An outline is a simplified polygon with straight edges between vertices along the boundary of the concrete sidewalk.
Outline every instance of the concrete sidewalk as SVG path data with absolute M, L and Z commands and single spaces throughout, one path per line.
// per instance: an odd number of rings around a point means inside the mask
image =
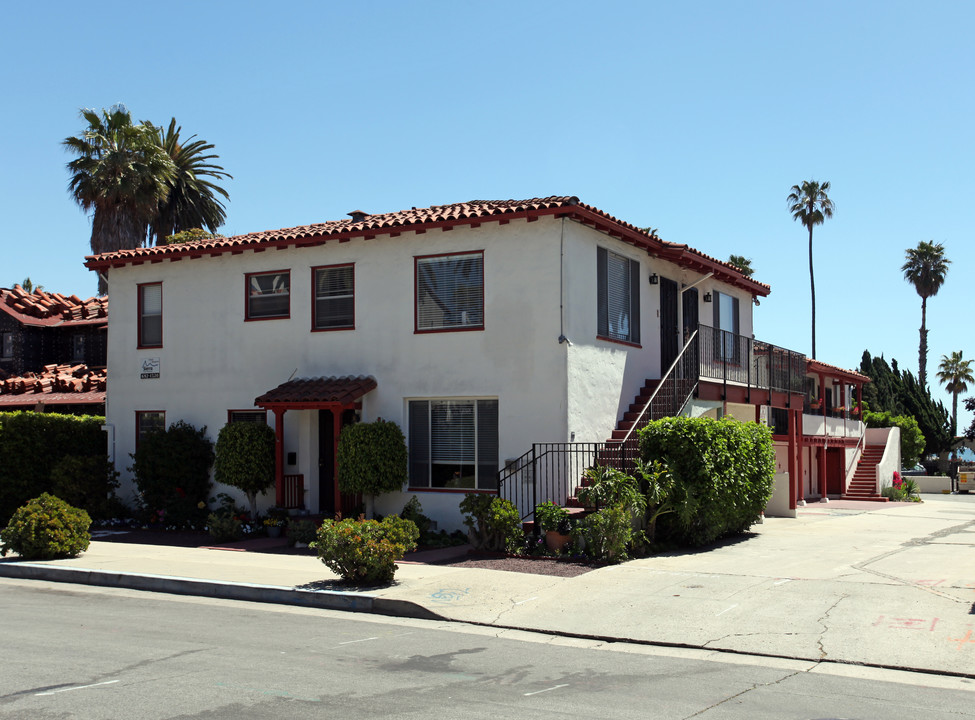
M 424 564 L 401 563 L 392 586 L 362 591 L 347 588 L 315 557 L 94 541 L 80 558 L 42 562 L 0 561 L 0 577 L 52 580 L 156 591 L 458 621 L 559 634 L 767 656 L 907 669 L 975 678 L 975 497 L 928 495 L 923 504 L 870 504 L 868 509 L 845 503 L 811 504 L 795 519 L 768 519 L 746 538 L 704 551 L 657 556 L 597 570 L 570 578 Z

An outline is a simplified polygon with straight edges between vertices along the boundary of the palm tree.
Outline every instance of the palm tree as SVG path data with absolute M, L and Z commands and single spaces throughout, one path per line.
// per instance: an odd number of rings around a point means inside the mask
M 751 264 L 752 260 L 744 256 L 731 254 L 727 262 L 731 265 L 735 266 L 741 273 L 743 275 L 750 278 L 754 274 L 754 269 Z
M 920 329 L 919 356 L 919 382 L 922 387 L 926 387 L 927 330 L 926 325 L 926 303 L 928 298 L 935 296 L 944 282 L 950 260 L 944 256 L 944 244 L 921 241 L 917 247 L 906 251 L 906 261 L 902 268 L 905 279 L 914 285 L 917 293 L 922 299 L 922 319 Z
M 89 125 L 79 136 L 66 138 L 63 142 L 64 148 L 78 156 L 66 165 L 70 173 L 69 191 L 83 210 L 92 212 L 91 250 L 95 254 L 142 246 L 146 240 L 149 225 L 155 216 L 159 203 L 167 197 L 170 180 L 174 171 L 172 162 L 158 144 L 156 129 L 150 124 L 133 125 L 129 111 L 124 105 L 116 105 L 100 114 L 92 109 L 83 109 L 80 115 Z M 104 279 L 99 278 L 99 294 L 108 291 Z
M 219 157 L 214 154 L 205 154 L 215 146 L 197 139 L 195 134 L 184 141 L 180 139 L 181 127 L 176 126 L 176 119 L 172 118 L 167 130 L 157 129 L 157 141 L 172 161 L 175 171 L 168 183 L 169 187 L 168 196 L 158 204 L 156 216 L 151 222 L 150 235 L 156 245 L 165 244 L 166 237 L 188 229 L 206 227 L 211 233 L 224 223 L 226 216 L 224 207 L 216 195 L 230 199 L 227 191 L 205 178 L 232 178 L 222 167 L 208 162 Z
M 812 327 L 812 359 L 816 358 L 816 327 L 815 290 L 813 266 L 813 226 L 822 224 L 825 220 L 833 217 L 834 205 L 827 195 L 830 188 L 830 183 L 811 180 L 793 186 L 787 200 L 794 220 L 798 220 L 808 229 L 809 237 L 809 266 L 811 293 Z
M 962 360 L 963 351 L 953 351 L 950 357 L 943 354 L 937 374 L 938 379 L 952 395 L 951 438 L 957 437 L 957 412 L 958 396 L 969 389 L 967 383 L 975 381 L 971 367 L 972 360 Z

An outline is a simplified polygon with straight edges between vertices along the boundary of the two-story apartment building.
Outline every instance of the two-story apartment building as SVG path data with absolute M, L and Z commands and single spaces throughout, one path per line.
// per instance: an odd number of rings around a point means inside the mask
M 752 301 L 769 293 L 769 287 L 689 247 L 666 242 L 571 196 L 519 201 L 479 201 L 374 215 L 356 211 L 346 220 L 175 245 L 125 250 L 87 258 L 86 266 L 107 276 L 112 299 L 108 355 L 110 375 L 107 413 L 117 457 L 128 458 L 142 433 L 181 420 L 208 427 L 212 437 L 229 420 L 260 420 L 275 427 L 278 438 L 278 487 L 273 502 L 329 513 L 348 505 L 336 485 L 335 446 L 343 424 L 382 417 L 400 424 L 410 447 L 410 486 L 379 499 L 378 512 L 398 512 L 413 493 L 419 495 L 425 511 L 447 529 L 461 526 L 457 505 L 467 491 L 498 492 L 499 472 L 538 443 L 604 442 L 650 378 L 660 378 L 674 362 L 685 339 L 702 324 L 718 344 L 700 352 L 716 367 L 753 365 L 786 383 L 785 389 L 752 387 L 752 418 L 759 418 L 762 402 L 802 412 L 804 357 L 752 342 Z M 695 389 L 700 411 L 711 411 L 723 402 Z M 728 386 L 727 378 L 703 383 Z

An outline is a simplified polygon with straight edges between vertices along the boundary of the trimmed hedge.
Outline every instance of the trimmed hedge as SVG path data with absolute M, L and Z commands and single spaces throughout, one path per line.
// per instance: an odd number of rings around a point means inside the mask
M 339 485 L 342 492 L 376 495 L 400 490 L 408 481 L 408 454 L 404 434 L 396 423 L 379 419 L 374 422 L 348 425 L 341 431 L 337 451 L 339 471 Z
M 661 461 L 667 466 L 674 480 L 670 498 L 675 511 L 658 517 L 656 530 L 657 538 L 694 546 L 704 545 L 722 537 L 742 533 L 758 520 L 772 493 L 774 482 L 774 451 L 770 429 L 762 424 L 725 419 L 673 417 L 651 422 L 640 433 L 640 451 L 644 462 Z
M 250 504 L 251 519 L 257 518 L 256 498 L 275 485 L 275 431 L 264 423 L 234 422 L 226 425 L 220 430 L 215 447 L 214 475 L 216 482 L 238 488 L 245 493 Z
M 71 506 L 62 500 L 47 493 L 43 493 L 16 510 L 7 526 L 0 533 L 0 555 L 5 555 L 12 550 L 26 560 L 76 557 L 89 547 L 90 541 L 89 528 L 92 520 L 85 511 Z
M 62 482 L 66 465 L 61 462 L 70 457 L 86 465 L 102 463 L 107 464 L 107 445 L 105 433 L 100 428 L 105 422 L 104 417 L 64 415 L 52 413 L 15 412 L 0 414 L 0 524 L 5 524 L 16 509 L 42 493 L 54 491 L 53 474 L 60 464 Z M 84 488 L 80 493 L 90 495 L 98 488 Z M 101 482 L 100 473 L 96 479 Z
M 406 552 L 414 550 L 419 536 L 419 531 L 413 522 L 391 515 L 381 521 L 371 520 L 325 520 L 318 531 L 314 546 L 321 561 L 348 583 L 356 585 L 375 585 L 392 583 L 396 568 L 395 562 L 402 559 Z

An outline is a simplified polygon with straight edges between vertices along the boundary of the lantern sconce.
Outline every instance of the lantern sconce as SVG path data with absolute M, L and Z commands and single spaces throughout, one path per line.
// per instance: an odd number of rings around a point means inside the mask
M 703 301 L 706 303 L 711 303 L 712 301 L 712 296 L 711 292 L 706 292 L 703 297 Z
M 649 284 L 652 285 L 657 285 L 659 281 L 659 276 L 655 273 L 654 273 L 649 276 Z

